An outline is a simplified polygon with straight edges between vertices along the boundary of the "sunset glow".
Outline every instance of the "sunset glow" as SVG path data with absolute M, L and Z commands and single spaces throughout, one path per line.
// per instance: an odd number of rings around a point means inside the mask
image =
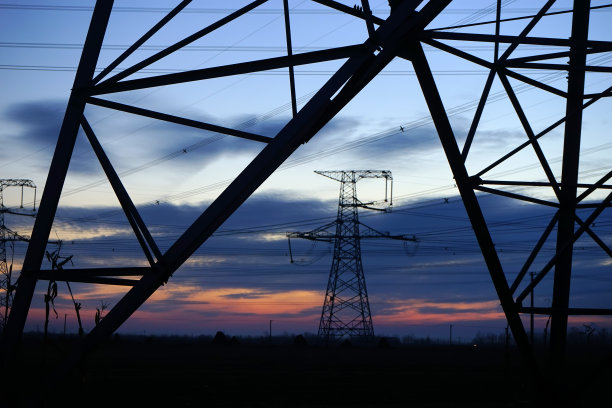
M 510 295 L 517 298 L 537 275 L 533 306 L 544 309 L 552 306 L 555 269 L 546 266 L 555 255 L 558 223 L 544 233 L 559 207 L 558 183 L 562 183 L 568 78 L 566 46 L 538 43 L 542 37 L 565 42 L 571 35 L 571 13 L 547 14 L 531 28 L 521 14 L 537 13 L 540 6 L 526 0 L 510 1 L 501 8 L 500 32 L 510 38 L 524 34 L 531 42 L 515 46 L 486 39 L 495 33 L 495 6 L 456 0 L 426 25 L 431 41 L 420 41 L 434 82 L 426 87 L 414 60 L 395 53 L 380 66 L 382 70 L 361 89 L 346 77 L 339 86 L 334 76 L 347 61 L 357 64 L 356 49 L 374 38 L 362 19 L 319 2 L 289 2 L 293 53 L 299 55 L 292 82 L 288 78 L 286 25 L 281 1 L 256 2 L 247 14 L 218 23 L 249 2 L 207 1 L 188 5 L 96 85 L 87 86 L 84 112 L 91 134 L 81 117 L 65 179 L 47 179 L 89 26 L 94 1 L 63 0 L 61 5 L 40 6 L 31 0 L 3 7 L 0 17 L 3 98 L 0 102 L 0 172 L 5 179 L 32 179 L 36 187 L 20 201 L 20 191 L 5 191 L 6 207 L 36 215 L 44 189 L 58 181 L 58 207 L 49 206 L 49 230 L 40 270 L 52 269 L 48 256 L 58 250 L 63 269 L 96 275 L 96 268 L 152 267 L 164 270 L 163 283 L 120 328 L 128 332 L 211 334 L 224 327 L 236 333 L 259 335 L 273 325 L 280 331 L 317 333 L 335 254 L 335 229 L 343 192 L 331 172 L 366 172 L 355 187 L 355 223 L 363 235 L 350 250 L 361 258 L 375 333 L 413 334 L 423 327 L 505 328 L 506 320 L 499 300 L 500 286 L 515 284 Z M 578 194 L 588 191 L 576 213 L 576 226 L 588 219 L 610 186 L 587 191 L 588 185 L 609 183 L 611 100 L 608 96 L 610 51 L 591 48 L 586 58 L 594 70 L 587 72 L 581 135 Z M 574 243 L 571 308 L 610 308 L 609 246 L 612 224 L 607 208 Z M 90 329 L 97 309 L 112 310 L 140 277 L 116 275 L 104 277 L 133 280 L 109 285 L 57 281 L 58 293 L 49 325 L 56 331 L 75 331 L 74 303 L 81 306 L 84 324 Z M 170 8 L 139 0 L 114 2 L 94 72 L 99 74 L 166 15 Z M 608 41 L 610 8 L 594 2 L 588 41 Z M 47 281 L 38 281 L 27 325 L 31 330 L 44 324 Z M 443 133 L 423 89 L 437 90 L 442 100 L 448 122 L 451 129 Z M 28 246 L 24 239 L 6 251 L 17 280 Z M 31 235 L 35 219 L 6 215 L 6 225 L 24 236 Z M 447 31 L 478 36 L 463 42 L 433 35 L 456 23 L 461 27 Z M 294 150 L 286 142 L 318 121 L 322 124 Z M 392 13 L 387 0 L 371 4 L 378 25 Z M 491 72 L 489 60 L 508 50 L 506 71 Z M 111 183 L 97 156 L 103 151 L 118 178 Z M 217 27 L 166 55 L 166 51 L 205 27 Z M 557 0 L 552 9 L 570 11 L 573 1 Z M 548 66 L 529 65 L 529 55 L 539 55 Z M 470 183 L 461 181 L 452 166 L 466 170 Z M 455 143 L 462 157 L 454 161 L 447 147 Z M 443 47 L 457 47 L 473 57 L 463 58 Z M 537 317 L 536 330 L 545 330 L 548 316 Z M 345 106 L 335 96 L 351 92 L 355 92 Z M 588 318 L 574 315 L 569 321 L 579 327 Z M 292 150 L 280 163 L 268 158 Z M 467 189 L 478 204 L 464 204 Z M 606 326 L 607 318 L 588 317 L 590 321 Z M 334 102 L 315 116 L 307 116 L 330 101 Z M 326 239 L 313 239 L 326 226 Z M 314 98 L 323 86 L 331 94 Z M 165 121 L 153 112 L 181 119 Z M 368 177 L 374 174 L 393 174 L 390 178 Z M 377 50 L 371 58 L 387 58 Z M 274 163 L 270 173 L 258 173 Z

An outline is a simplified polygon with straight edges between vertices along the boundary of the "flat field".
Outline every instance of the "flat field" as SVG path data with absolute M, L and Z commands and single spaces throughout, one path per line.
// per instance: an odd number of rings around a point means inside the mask
M 90 353 L 68 377 L 58 378 L 54 373 L 79 340 L 54 337 L 45 343 L 40 336 L 26 336 L 13 366 L 2 368 L 11 379 L 10 392 L 3 392 L 4 406 L 94 407 L 366 407 L 540 407 L 547 401 L 546 392 L 535 394 L 533 384 L 516 349 L 502 345 L 477 345 L 407 344 L 390 341 L 358 345 L 323 345 L 308 341 L 295 343 L 294 338 L 227 339 L 220 345 L 210 337 L 191 337 L 117 336 Z M 568 354 L 567 396 L 573 399 L 570 406 L 582 407 L 603 406 L 595 402 L 610 400 L 608 386 L 612 377 L 608 350 L 580 347 Z M 48 378 L 58 381 L 45 388 Z

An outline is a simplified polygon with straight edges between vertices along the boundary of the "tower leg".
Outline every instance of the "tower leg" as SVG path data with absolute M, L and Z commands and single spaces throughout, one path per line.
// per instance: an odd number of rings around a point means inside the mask
M 579 161 L 585 75 L 584 67 L 586 63 L 586 44 L 588 36 L 588 25 L 590 9 L 590 0 L 579 0 L 574 2 L 572 29 L 569 64 L 567 101 L 566 106 L 566 118 L 562 167 L 561 194 L 559 198 L 559 220 L 557 234 L 557 250 L 558 258 L 555 268 L 553 291 L 550 344 L 551 356 L 557 371 L 564 365 L 566 346 L 568 315 L 573 248 L 572 239 L 574 232 Z
M 3 354 L 8 359 L 15 350 L 21 338 L 37 281 L 33 274 L 40 268 L 57 208 L 78 132 L 81 117 L 85 107 L 85 97 L 79 93 L 79 89 L 90 85 L 94 76 L 96 66 L 112 8 L 114 0 L 98 0 L 95 6 L 88 32 L 64 118 L 51 164 L 38 213 L 33 229 L 32 236 L 25 256 L 12 307 L 3 338 Z
M 420 43 L 416 43 L 412 49 L 411 56 L 415 72 L 427 104 L 461 196 L 496 290 L 502 307 L 518 348 L 524 359 L 528 368 L 538 383 L 542 380 L 541 373 L 518 312 L 518 308 L 513 299 L 504 273 L 476 195 L 471 186 L 470 180 L 448 118 L 430 68 Z

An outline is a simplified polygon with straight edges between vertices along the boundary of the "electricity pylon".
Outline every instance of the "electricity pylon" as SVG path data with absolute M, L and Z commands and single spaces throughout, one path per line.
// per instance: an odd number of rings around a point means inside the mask
M 578 265 L 572 258 L 583 240 L 597 248 L 604 263 L 612 257 L 609 238 L 596 222 L 612 205 L 612 173 L 607 165 L 594 174 L 587 165 L 599 166 L 581 148 L 603 136 L 583 119 L 583 112 L 609 102 L 612 88 L 604 82 L 612 72 L 607 56 L 612 44 L 606 18 L 589 18 L 610 5 L 591 5 L 590 0 L 576 0 L 566 9 L 551 9 L 556 0 L 541 1 L 536 14 L 508 15 L 501 1 L 472 15 L 485 21 L 448 23 L 457 0 L 392 0 L 391 14 L 373 12 L 366 0 L 357 8 L 332 0 L 312 0 L 311 5 L 335 11 L 364 25 L 368 32 L 345 45 L 306 51 L 293 50 L 289 1 L 283 1 L 284 28 L 275 38 L 286 39 L 287 54 L 245 61 L 237 57 L 224 64 L 163 74 L 147 72 L 148 67 L 173 57 L 185 47 L 222 29 L 237 30 L 250 25 L 247 15 L 268 1 L 254 0 L 203 27 L 204 19 L 198 19 L 189 35 L 125 68 L 155 34 L 169 35 L 167 24 L 187 7 L 191 0 L 184 0 L 152 26 L 143 28 L 141 37 L 114 59 L 102 46 L 113 7 L 113 0 L 97 0 L 75 77 L 38 212 L 3 339 L 2 358 L 13 358 L 22 335 L 37 282 L 52 279 L 132 287 L 89 334 L 74 355 L 85 353 L 104 341 L 144 304 L 298 148 L 313 138 L 393 61 L 406 60 L 412 66 L 499 301 L 518 350 L 537 388 L 565 404 L 570 384 L 563 380 L 568 318 L 587 315 L 604 316 L 612 314 L 611 308 L 574 295 L 570 288 Z M 261 144 L 261 150 L 166 251 L 159 248 L 101 143 L 102 129 L 91 125 L 87 117 L 92 106 L 191 128 L 198 132 L 212 132 Z M 45 270 L 41 266 L 79 130 L 82 128 L 140 244 L 147 265 L 73 269 L 61 272 Z M 136 92 L 224 78 L 239 78 L 282 69 L 288 74 L 292 116 L 275 134 L 263 135 L 177 115 L 166 103 L 157 109 L 125 103 Z M 492 195 L 553 210 L 528 256 L 504 258 L 490 228 L 492 219 L 481 208 L 481 198 Z M 477 104 L 466 136 L 449 117 L 469 110 L 471 103 L 449 107 L 439 76 L 449 74 L 431 68 L 434 52 L 488 73 L 484 87 L 477 90 Z M 521 140 L 508 138 L 495 147 L 480 123 L 491 103 L 503 98 L 508 100 L 506 111 L 520 123 Z M 533 313 L 550 316 L 550 345 L 552 370 L 542 370 L 523 324 L 522 315 Z M 297 100 L 294 68 L 330 61 L 341 64 L 307 101 Z M 519 90 L 535 90 L 557 100 L 546 107 L 552 112 L 536 124 L 517 94 Z M 531 167 L 539 170 L 520 179 L 505 179 L 498 170 L 505 165 L 518 172 Z M 522 304 L 534 289 L 542 288 L 552 293 L 532 308 Z M 561 171 L 554 171 L 555 153 L 561 149 Z M 421 98 L 411 91 L 405 96 L 414 104 Z M 525 282 L 528 270 L 537 269 L 533 281 Z M 558 148 L 550 152 L 541 147 L 544 142 Z M 407 130 L 423 125 L 415 120 Z M 533 162 L 526 166 L 521 156 Z
M 358 208 L 380 211 L 385 211 L 392 206 L 392 176 L 389 170 L 351 170 L 349 171 L 316 171 L 316 173 L 340 182 L 340 189 L 337 218 L 332 222 L 308 232 L 296 232 L 288 233 L 288 239 L 297 238 L 334 243 L 334 253 L 318 330 L 318 335 L 326 341 L 340 339 L 346 336 L 361 338 L 374 337 L 374 332 L 361 255 L 360 240 L 364 238 L 387 238 L 408 241 L 416 241 L 415 236 L 395 235 L 380 232 L 360 222 L 358 215 Z M 356 183 L 363 178 L 381 178 L 385 180 L 385 196 L 384 203 L 388 205 L 387 209 L 376 207 L 376 202 L 363 203 L 357 198 Z M 391 189 L 388 200 L 388 186 L 390 182 Z
M 24 187 L 37 189 L 32 180 L 22 179 L 0 179 L 0 333 L 2 332 L 8 318 L 9 312 L 11 306 L 14 287 L 12 280 L 12 258 L 10 264 L 7 259 L 6 243 L 10 243 L 12 252 L 14 250 L 13 246 L 15 241 L 20 241 L 27 242 L 29 238 L 9 229 L 5 224 L 5 214 L 9 214 L 23 216 L 35 216 L 35 213 L 26 213 L 8 208 L 4 204 L 4 190 L 9 187 L 21 187 L 21 201 L 20 208 L 23 209 L 23 192 Z

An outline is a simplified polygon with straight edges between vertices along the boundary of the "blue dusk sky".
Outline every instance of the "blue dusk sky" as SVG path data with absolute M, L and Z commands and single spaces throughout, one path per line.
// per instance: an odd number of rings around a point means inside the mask
M 503 332 L 506 325 L 499 302 L 410 62 L 397 58 L 313 138 L 299 148 L 193 256 L 120 328 L 119 332 L 200 335 L 222 330 L 234 335 L 263 335 L 272 319 L 274 333 L 316 333 L 333 253 L 333 245 L 293 239 L 291 264 L 286 233 L 308 231 L 335 220 L 340 184 L 314 172 L 318 170 L 391 170 L 393 177 L 393 209 L 385 213 L 361 210 L 360 221 L 380 231 L 416 236 L 417 243 L 375 239 L 362 241 L 362 256 L 376 335 L 447 336 L 451 324 L 455 336 L 468 340 L 478 332 Z M 22 0 L 18 2 L 0 1 L 0 179 L 32 179 L 38 192 L 25 191 L 26 209 L 38 206 L 95 2 L 71 0 Z M 262 149 L 263 144 L 89 105 L 84 113 L 162 251 L 166 250 Z M 288 69 L 277 70 L 100 96 L 105 99 L 272 137 L 292 118 Z M 146 260 L 82 131 L 77 141 L 50 239 L 63 241 L 61 256 L 74 256 L 65 267 L 146 266 Z M 244 16 L 132 75 L 131 79 L 287 55 L 282 0 L 270 0 Z M 483 193 L 479 198 L 508 279 L 511 283 L 551 218 L 552 208 Z M 489 71 L 429 46 L 424 48 L 459 145 L 463 145 Z M 307 0 L 290 0 L 293 53 L 364 43 L 369 33 L 364 21 Z M 465 165 L 474 174 L 528 139 L 501 82 L 496 77 Z M 98 73 L 180 2 L 116 0 L 97 65 Z M 576 244 L 571 306 L 579 307 L 610 307 L 611 259 L 586 233 Z M 194 1 L 115 70 L 119 72 L 248 4 L 244 1 Z M 579 182 L 594 182 L 610 170 L 611 98 L 604 98 L 584 111 Z M 512 86 L 536 135 L 565 115 L 565 99 L 510 78 Z M 436 28 L 494 20 L 496 0 L 455 0 L 427 28 Z M 117 304 L 126 287 L 71 284 L 75 299 L 82 303 L 85 330 L 93 328 L 96 307 Z M 546 181 L 533 149 L 526 149 L 483 175 L 486 179 Z M 298 111 L 345 61 L 341 60 L 295 67 Z M 76 331 L 76 319 L 67 285 L 61 281 L 50 326 L 53 331 Z M 561 178 L 563 125 L 539 140 L 557 181 Z M 571 14 L 544 17 L 529 36 L 569 38 Z M 591 10 L 589 39 L 610 41 L 611 7 Z M 545 1 L 503 0 L 502 19 L 535 14 Z M 567 87 L 566 72 L 515 68 L 517 72 L 564 91 Z M 43 329 L 45 281 L 38 284 L 26 330 Z M 361 201 L 384 199 L 385 187 L 381 180 L 361 180 L 356 187 Z M 610 73 L 587 73 L 586 93 L 599 93 L 612 85 Z M 446 42 L 481 58 L 492 60 L 493 44 Z M 592 227 L 609 246 L 612 236 L 612 220 L 607 209 Z M 31 234 L 32 218 L 6 215 L 6 226 L 25 235 Z M 550 306 L 552 273 L 535 290 L 535 306 Z M 508 187 L 504 190 L 548 200 L 554 196 L 551 188 Z M 557 46 L 520 45 L 513 57 L 560 51 Z M 537 273 L 554 253 L 554 242 L 548 242 L 532 267 Z M 502 23 L 501 34 L 518 35 L 529 19 Z M 576 317 L 570 323 L 577 327 L 590 322 L 611 328 L 608 318 Z M 588 64 L 610 66 L 612 52 L 590 54 Z M 370 1 L 374 16 L 388 18 L 388 0 Z M 27 244 L 15 244 L 14 270 L 19 271 Z M 452 30 L 493 34 L 493 23 Z M 3 200 L 8 207 L 19 206 L 18 192 L 6 189 Z M 569 10 L 572 1 L 558 0 L 550 11 Z M 546 316 L 537 318 L 538 331 L 546 326 Z M 608 4 L 604 1 L 592 0 L 593 8 Z M 549 61 L 566 65 L 567 57 Z

